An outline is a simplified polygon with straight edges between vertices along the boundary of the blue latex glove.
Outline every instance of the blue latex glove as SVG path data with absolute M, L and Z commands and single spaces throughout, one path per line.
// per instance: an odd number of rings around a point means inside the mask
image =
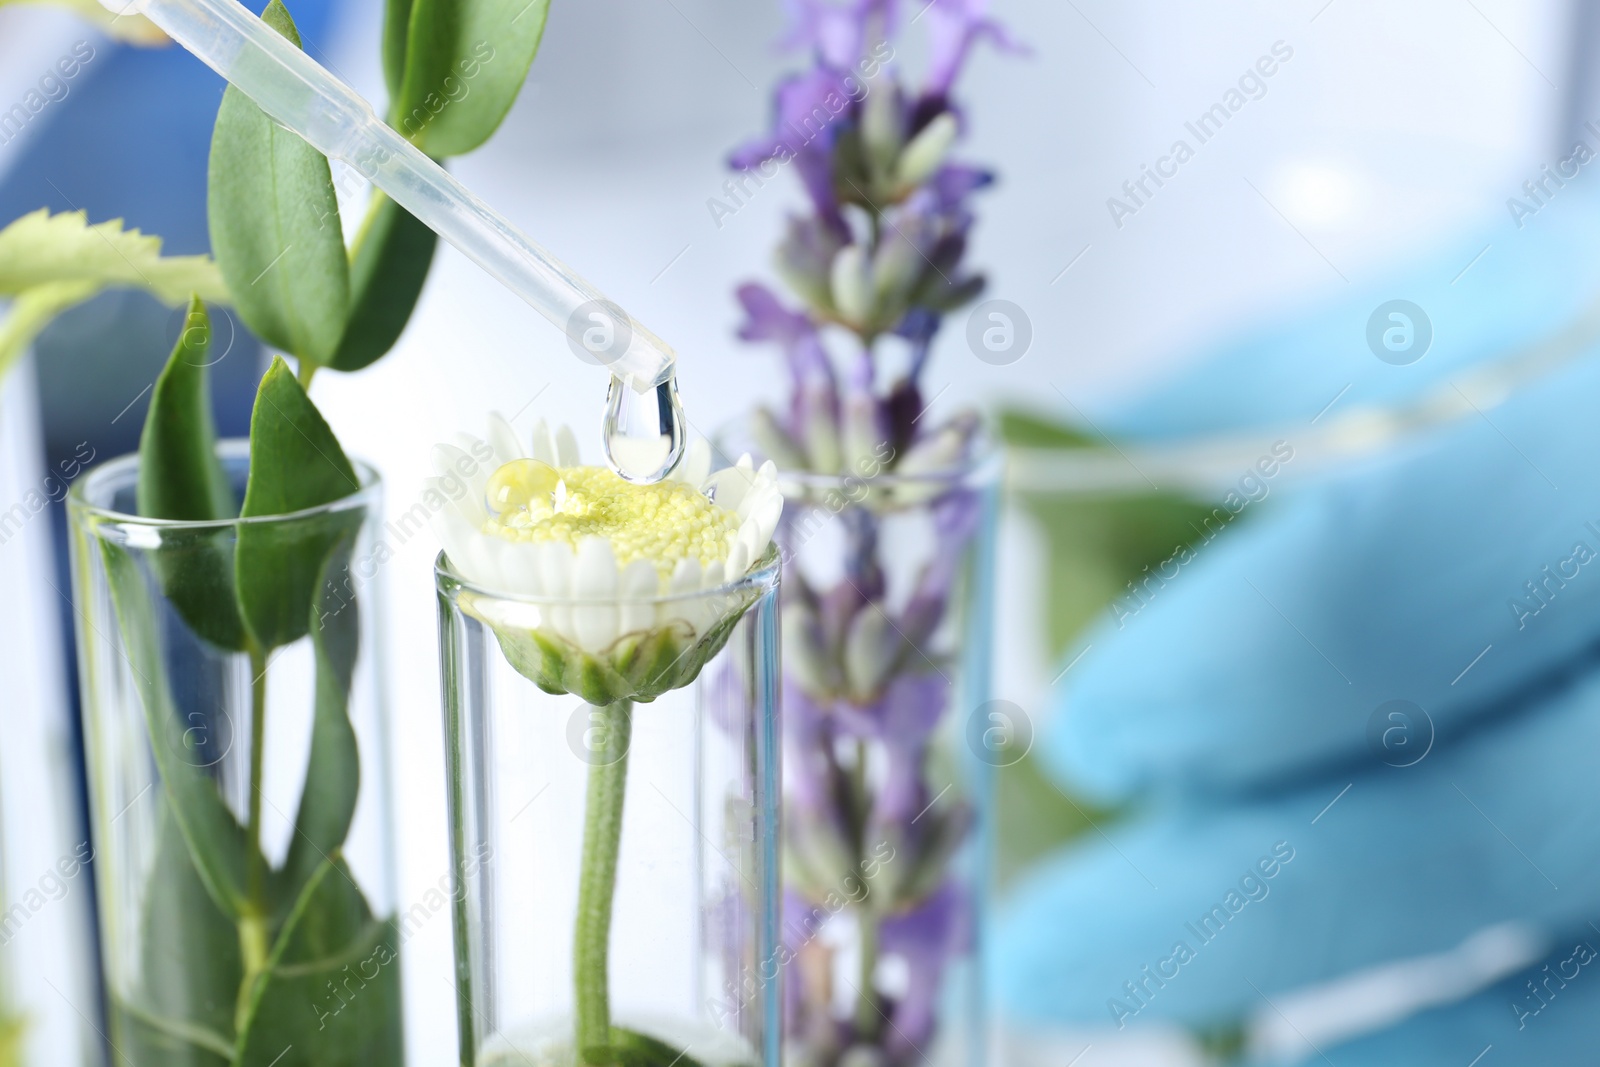
M 1041 732 L 1039 755 L 1064 784 L 1106 802 L 1143 798 L 1137 817 L 1040 866 L 1000 908 L 992 960 L 1000 1009 L 1023 1021 L 1135 1026 L 1156 1020 L 1206 1026 L 1253 1015 L 1273 1020 L 1295 990 L 1453 951 L 1489 928 L 1500 947 L 1472 963 L 1446 962 L 1460 989 L 1401 988 L 1393 1004 L 1457 998 L 1370 1037 L 1300 1050 L 1321 1063 L 1465 1066 L 1491 1043 L 1498 1063 L 1591 1062 L 1599 1028 L 1600 964 L 1569 963 L 1580 940 L 1599 951 L 1600 842 L 1600 346 L 1591 341 L 1582 357 L 1481 417 L 1472 414 L 1382 457 L 1276 494 L 1206 545 L 1134 617 L 1106 620 L 1082 642 L 1094 650 L 1064 679 L 1059 710 Z M 1409 278 L 1219 353 L 1110 422 L 1120 434 L 1144 439 L 1253 426 L 1305 426 L 1348 383 L 1337 409 L 1418 395 L 1513 347 L 1556 335 L 1600 295 L 1600 207 L 1572 188 L 1519 232 L 1510 225 L 1462 244 Z M 1423 361 L 1401 368 L 1378 361 L 1363 342 L 1367 316 L 1393 297 L 1412 299 L 1431 315 L 1436 339 Z M 1432 719 L 1432 748 L 1425 725 L 1373 716 L 1389 700 L 1413 701 Z M 1578 975 L 1535 1000 L 1525 983 L 1547 981 L 1546 965 Z M 1543 606 L 1525 588 L 1564 566 L 1569 577 L 1549 580 Z M 1450 280 L 1488 243 L 1495 248 L 1453 285 Z

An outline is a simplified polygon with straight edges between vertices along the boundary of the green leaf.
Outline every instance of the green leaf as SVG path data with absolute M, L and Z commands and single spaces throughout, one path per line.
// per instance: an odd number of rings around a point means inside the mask
M 246 519 L 287 515 L 320 507 L 355 493 L 360 488 L 355 471 L 327 424 L 282 359 L 275 357 L 260 385 L 251 421 L 251 469 L 241 516 Z M 292 642 L 308 632 L 312 602 L 330 553 L 363 519 L 362 509 L 352 508 L 266 523 L 245 522 L 240 525 L 235 556 L 235 580 L 245 625 L 264 653 Z
M 192 301 L 180 336 L 153 390 L 151 404 L 140 441 L 139 512 L 148 517 L 199 522 L 231 518 L 237 513 L 232 491 L 216 450 L 216 433 L 212 417 L 208 381 L 210 322 L 203 302 L 196 296 Z
M 141 926 L 139 984 L 129 999 L 113 998 L 114 1041 L 137 1067 L 222 1067 L 231 1059 L 237 992 L 243 976 L 238 931 L 231 921 L 219 911 L 200 880 L 170 809 L 162 811 L 157 829 L 155 857 L 148 877 Z
M 348 700 L 359 647 L 359 608 L 353 597 L 347 601 L 340 591 L 339 576 L 349 574 L 349 545 L 332 554 L 321 581 L 322 594 L 314 606 L 310 629 L 315 656 L 315 705 L 309 761 L 295 827 L 275 894 L 286 908 L 293 903 L 323 862 L 343 846 L 357 806 L 361 777 L 357 738 L 348 714 Z
M 701 1062 L 689 1055 L 688 1051 L 675 1048 L 660 1040 L 641 1032 L 620 1027 L 611 1027 L 610 1042 L 604 1049 L 591 1050 L 584 1063 L 609 1063 L 625 1067 L 702 1067 Z
M 26 1019 L 15 1015 L 0 1015 L 0 1067 L 22 1067 L 23 1063 L 22 1059 L 28 1027 Z
M 1013 410 L 1001 412 L 999 419 L 1000 436 L 1008 446 L 1027 448 L 1087 448 L 1097 446 L 1101 440 L 1072 426 L 1052 421 L 1031 413 Z
M 179 717 L 168 687 L 165 661 L 160 648 L 161 621 L 145 577 L 133 556 L 119 545 L 100 538 L 99 543 L 127 656 L 134 675 L 133 681 L 145 718 L 150 744 L 170 810 L 186 844 L 196 872 L 216 907 L 233 919 L 244 912 L 247 844 L 242 827 L 223 801 L 210 777 L 201 767 L 189 732 Z
M 136 229 L 124 230 L 120 218 L 91 226 L 82 210 L 51 215 L 45 208 L 20 217 L 0 231 L 0 295 L 14 295 L 56 282 L 93 283 L 101 287 L 128 286 L 146 289 L 170 306 L 186 302 L 193 292 L 212 302 L 227 302 L 230 295 L 216 264 L 206 255 L 162 257 L 160 238 L 143 234 Z
M 413 0 L 386 0 L 381 45 L 382 60 L 387 92 L 391 101 L 398 97 L 403 80 L 408 42 L 408 32 L 413 4 Z
M 376 921 L 343 860 L 337 855 L 324 862 L 304 888 L 274 947 L 269 964 L 252 993 L 232 1067 L 400 1067 L 404 1059 L 397 929 L 393 919 Z
M 351 294 L 349 313 L 340 342 L 328 365 L 342 371 L 356 371 L 372 363 L 389 351 L 405 329 L 425 283 L 437 243 L 437 234 L 379 191 L 374 193 L 373 203 L 355 245 L 350 268 Z
M 0 322 L 0 382 L 38 335 L 61 313 L 89 299 L 102 290 L 98 283 L 85 281 L 68 281 L 51 283 L 25 290 L 11 302 L 8 313 Z
M 298 136 L 277 124 L 232 85 L 226 89 L 213 132 L 208 179 L 208 219 L 213 250 L 242 320 L 266 343 L 312 364 L 325 366 L 338 346 L 349 304 L 349 270 L 328 160 Z M 301 41 L 281 0 L 272 0 L 261 18 L 297 46 Z
M 500 125 L 519 93 L 538 50 L 546 22 L 549 0 L 413 0 L 406 45 L 406 60 L 400 92 L 394 96 L 390 124 L 433 157 L 462 155 L 482 145 Z
M 181 335 L 155 385 L 140 442 L 138 513 L 147 517 L 197 522 L 230 519 L 238 514 L 232 490 L 217 453 L 208 382 L 210 324 L 203 303 L 195 297 Z M 235 529 L 226 526 L 213 530 L 166 531 L 153 559 L 166 597 L 197 635 L 222 648 L 240 652 L 245 646 L 232 580 Z

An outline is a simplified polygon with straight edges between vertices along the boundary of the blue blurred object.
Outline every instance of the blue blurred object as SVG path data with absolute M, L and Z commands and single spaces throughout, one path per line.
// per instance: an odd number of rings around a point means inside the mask
M 1060 781 L 1100 801 L 1135 804 L 1138 816 L 1035 869 L 1002 910 L 993 977 L 1003 1010 L 1021 1020 L 1126 1027 L 1158 1020 L 1205 1028 L 1252 1020 L 1251 1035 L 1288 1034 L 1278 1053 L 1343 1064 L 1466 1065 L 1493 1043 L 1498 1063 L 1583 1062 L 1594 1040 L 1600 965 L 1574 962 L 1574 945 L 1600 946 L 1600 715 L 1600 423 L 1599 202 L 1576 185 L 1527 223 L 1471 237 L 1386 285 L 1219 351 L 1100 425 L 1115 435 L 1146 441 L 1245 429 L 1294 441 L 1338 395 L 1332 413 L 1413 402 L 1485 364 L 1558 337 L 1579 356 L 1505 398 L 1257 506 L 1150 594 L 1136 616 L 1106 619 L 1081 642 L 1094 650 L 1068 677 L 1058 713 L 1041 733 L 1041 756 Z M 1432 348 L 1409 366 L 1384 361 L 1367 345 L 1368 319 L 1391 299 L 1412 300 L 1432 322 Z

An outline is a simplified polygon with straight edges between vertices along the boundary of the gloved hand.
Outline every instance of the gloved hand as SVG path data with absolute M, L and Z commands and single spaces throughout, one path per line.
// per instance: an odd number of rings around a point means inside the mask
M 1055 713 L 1040 731 L 1039 755 L 1063 786 L 1102 802 L 1132 804 L 1136 814 L 1039 865 L 997 909 L 991 979 L 999 1010 L 1016 1021 L 1123 1027 L 1162 1022 L 1208 1028 L 1242 1019 L 1287 1061 L 1465 1067 L 1493 1044 L 1481 1066 L 1593 1061 L 1600 1004 L 1600 418 L 1600 337 L 1588 336 L 1582 356 L 1491 409 L 1429 431 L 1382 455 L 1294 485 L 1292 461 L 1274 476 L 1272 494 L 1149 586 L 1139 610 L 1109 615 L 1081 640 L 1092 651 L 1059 682 Z M 1322 421 L 1358 405 L 1403 403 L 1511 350 L 1560 335 L 1600 298 L 1600 206 L 1574 186 L 1518 230 L 1508 222 L 1387 285 L 1197 362 L 1196 369 L 1101 424 L 1115 436 L 1145 440 L 1244 428 L 1273 428 L 1288 445 L 1343 390 Z M 1364 342 L 1368 316 L 1396 296 L 1414 301 L 1432 318 L 1432 350 L 1409 367 L 1380 361 Z M 1491 251 L 1451 282 L 1486 243 Z

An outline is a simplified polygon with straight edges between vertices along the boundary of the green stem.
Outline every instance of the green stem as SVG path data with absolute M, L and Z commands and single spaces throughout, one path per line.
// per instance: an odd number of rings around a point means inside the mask
M 619 853 L 631 730 L 632 701 L 624 699 L 597 709 L 604 746 L 592 756 L 609 762 L 593 762 L 588 773 L 584 836 L 574 954 L 574 973 L 576 1008 L 575 1035 L 578 1062 L 590 1066 L 610 1063 L 611 1025 L 608 985 L 609 942 Z
M 879 932 L 869 886 L 864 877 L 869 815 L 871 803 L 867 778 L 868 749 L 865 740 L 857 740 L 853 783 L 856 793 L 856 817 L 853 829 L 857 857 L 856 874 L 862 878 L 863 896 L 855 907 L 859 933 L 858 941 L 860 954 L 855 1022 L 858 1038 L 869 1042 L 877 1037 L 881 1018 L 875 988 L 875 976 L 879 955 Z
M 313 377 L 318 369 L 318 365 L 303 358 L 297 359 L 297 370 L 296 377 L 303 390 L 308 393 Z
M 240 918 L 239 933 L 244 975 L 238 995 L 237 1012 L 241 1020 L 247 1009 L 251 991 L 259 974 L 265 969 L 269 952 L 266 860 L 260 846 L 266 709 L 266 655 L 252 646 L 249 653 L 251 676 L 251 742 L 248 786 L 247 851 L 247 899 Z
M 862 906 L 857 909 L 859 933 L 860 966 L 858 977 L 859 982 L 855 1018 L 858 1040 L 871 1041 L 877 1038 L 881 1018 L 875 988 L 875 975 L 879 956 L 877 920 L 870 907 Z

